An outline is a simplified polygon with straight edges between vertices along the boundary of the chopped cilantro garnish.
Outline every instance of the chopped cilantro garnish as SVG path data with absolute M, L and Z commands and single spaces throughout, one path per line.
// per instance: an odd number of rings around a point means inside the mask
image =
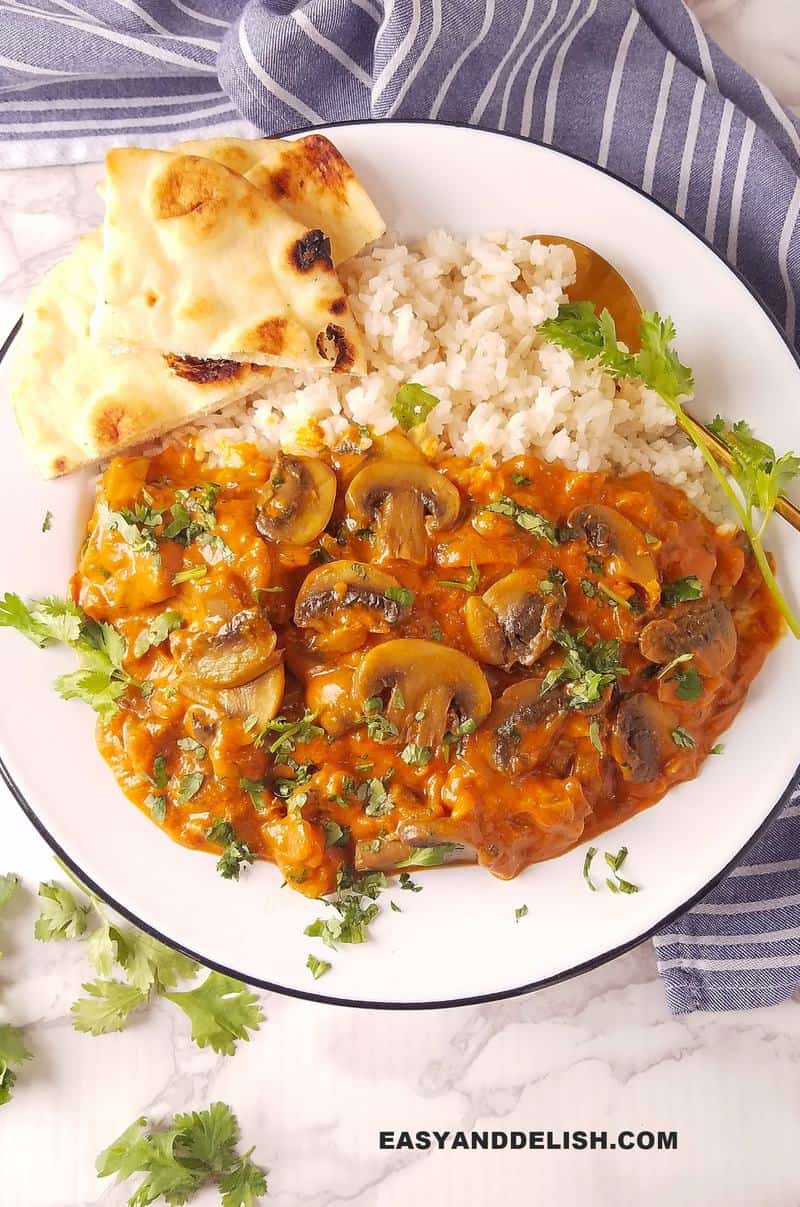
M 169 775 L 166 765 L 166 759 L 164 755 L 157 755 L 154 760 L 151 776 L 152 783 L 158 788 L 166 788 L 169 779 Z
M 597 853 L 597 848 L 591 845 L 586 852 L 583 865 L 583 878 L 592 892 L 596 891 L 596 886 L 591 878 L 590 871 L 592 862 Z
M 314 979 L 318 979 L 327 973 L 333 967 L 330 962 L 320 959 L 310 953 L 307 960 L 306 966 L 311 972 Z
M 524 487 L 530 485 L 531 479 L 523 474 L 515 473 L 511 475 L 511 481 L 513 485 Z
M 415 595 L 413 591 L 404 587 L 387 587 L 384 593 L 387 598 L 397 603 L 403 607 L 410 607 L 414 602 Z
M 522 906 L 515 909 L 515 918 L 517 922 L 521 919 L 527 916 L 529 911 L 527 905 L 523 904 Z
M 509 496 L 501 496 L 486 506 L 487 511 L 507 517 L 525 531 L 534 536 L 542 538 L 556 546 L 559 542 L 553 523 L 539 513 L 528 507 L 521 505 Z
M 717 743 L 710 749 L 709 753 L 713 755 L 718 755 L 722 753 L 724 749 L 724 743 Z
M 52 529 L 53 516 L 52 512 L 48 509 L 45 514 L 41 527 L 41 531 L 44 533 L 48 532 Z
M 264 811 L 266 807 L 264 796 L 264 790 L 265 786 L 263 781 L 255 780 L 242 776 L 239 780 L 239 785 L 248 796 L 256 812 L 260 813 Z
M 405 872 L 401 872 L 399 879 L 399 883 L 402 890 L 410 891 L 416 893 L 422 891 L 423 887 L 422 885 L 418 885 L 414 882 L 409 873 Z
M 603 754 L 603 748 L 600 733 L 600 727 L 598 717 L 593 717 L 590 721 L 588 732 L 590 740 L 593 746 L 598 753 Z
M 433 752 L 430 747 L 409 743 L 402 749 L 400 757 L 408 766 L 426 767 L 433 757 Z
M 690 749 L 695 747 L 695 741 L 691 734 L 682 726 L 678 726 L 672 731 L 671 735 L 672 739 L 676 746 L 686 749 Z
M 228 879 L 239 880 L 242 868 L 253 863 L 255 858 L 247 844 L 238 840 L 234 830 L 230 823 L 221 819 L 215 819 L 206 832 L 206 839 L 223 848 L 221 856 L 217 863 L 217 870 L 223 878 Z
M 176 803 L 181 804 L 186 804 L 196 796 L 203 784 L 205 778 L 203 773 L 197 771 L 185 775 L 180 778 L 177 792 L 175 794 Z
M 268 748 L 271 753 L 281 759 L 293 752 L 298 743 L 306 743 L 324 734 L 323 728 L 315 724 L 316 714 L 307 708 L 299 721 L 290 721 L 283 717 L 278 717 L 266 723 L 253 740 L 255 745 L 262 745 L 269 734 L 278 735 Z
M 701 580 L 696 576 L 692 575 L 666 583 L 662 586 L 661 601 L 666 607 L 673 607 L 678 603 L 696 600 L 703 597 L 703 590 Z
M 176 611 L 166 610 L 155 617 L 145 629 L 137 636 L 133 649 L 133 653 L 136 658 L 142 658 L 153 646 L 157 646 L 164 642 L 171 632 L 181 627 L 184 622 L 182 616 Z
M 403 430 L 409 430 L 423 422 L 439 402 L 438 398 L 416 383 L 405 383 L 398 391 L 391 410 L 393 416 Z

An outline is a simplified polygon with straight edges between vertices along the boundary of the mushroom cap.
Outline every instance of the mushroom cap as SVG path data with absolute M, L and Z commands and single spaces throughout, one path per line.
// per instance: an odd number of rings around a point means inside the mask
M 674 716 L 650 694 L 640 692 L 628 696 L 620 703 L 613 725 L 611 737 L 611 752 L 625 779 L 638 783 L 648 783 L 657 778 L 668 756 L 671 731 L 674 727 Z
M 255 523 L 257 530 L 269 540 L 304 545 L 316 539 L 325 528 L 330 520 L 336 496 L 336 478 L 332 469 L 319 458 L 303 457 L 278 453 L 270 477 L 260 491 Z
M 737 633 L 731 612 L 721 599 L 704 599 L 677 606 L 670 615 L 650 621 L 642 631 L 639 641 L 640 651 L 651 662 L 666 663 L 683 654 L 692 654 L 699 669 L 708 674 L 718 674 L 734 659 L 737 647 Z
M 541 573 L 525 568 L 512 572 L 499 580 L 480 597 L 472 596 L 466 602 L 464 615 L 469 635 L 475 649 L 483 662 L 509 669 L 517 662 L 524 666 L 532 666 L 550 645 L 564 610 L 566 599 L 563 585 L 554 581 L 550 594 L 541 590 Z
M 410 606 L 393 597 L 391 593 L 403 591 L 401 585 L 395 577 L 378 569 L 370 564 L 344 560 L 338 560 L 320 566 L 311 571 L 305 579 L 297 596 L 294 615 L 294 625 L 323 630 L 335 625 L 337 615 L 342 609 L 359 608 L 359 615 L 368 631 L 383 631 L 384 626 L 397 624 L 409 614 Z
M 405 734 L 409 739 L 414 734 L 420 745 L 436 748 L 441 742 L 451 708 L 455 708 L 463 720 L 470 720 L 477 726 L 489 715 L 492 701 L 489 685 L 479 665 L 465 654 L 437 642 L 409 638 L 391 640 L 373 647 L 362 658 L 354 678 L 354 699 L 362 710 L 368 699 L 399 688 L 404 702 Z M 417 713 L 422 713 L 422 718 L 417 722 Z M 392 720 L 397 719 L 393 709 Z
M 525 761 L 519 750 L 526 731 L 531 731 L 537 727 L 547 725 L 566 711 L 568 704 L 565 686 L 560 684 L 542 695 L 541 688 L 543 680 L 537 677 L 521 681 L 506 689 L 494 705 L 487 726 L 493 735 L 492 760 L 497 769 L 503 771 L 515 770 L 520 762 Z
M 271 667 L 277 639 L 275 633 L 266 617 L 260 612 L 245 609 L 238 612 L 214 633 L 201 633 L 190 645 L 184 663 L 184 676 L 191 682 L 210 688 L 233 688 L 252 681 Z
M 273 666 L 255 679 L 234 688 L 222 689 L 217 694 L 217 700 L 221 709 L 229 716 L 248 717 L 256 717 L 261 727 L 275 718 L 280 711 L 285 689 L 285 673 L 282 657 L 279 653 Z
M 609 559 L 607 568 L 611 576 L 623 579 L 641 587 L 651 608 L 660 601 L 661 588 L 655 563 L 640 529 L 617 510 L 603 504 L 590 503 L 573 509 L 568 518 L 569 526 L 582 534 L 590 547 Z
M 353 479 L 348 489 L 346 499 L 348 509 L 364 524 L 372 520 L 389 496 L 402 493 L 415 495 L 423 509 L 431 518 L 432 528 L 445 530 L 453 526 L 458 518 L 461 502 L 457 487 L 445 476 L 424 462 L 379 458 L 368 463 Z

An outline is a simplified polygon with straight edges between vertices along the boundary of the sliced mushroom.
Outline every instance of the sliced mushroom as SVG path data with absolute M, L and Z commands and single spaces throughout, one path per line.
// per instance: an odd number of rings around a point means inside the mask
M 580 533 L 592 549 L 608 559 L 606 568 L 610 576 L 622 579 L 642 588 L 652 609 L 660 599 L 661 589 L 656 566 L 647 546 L 643 533 L 629 520 L 613 508 L 600 504 L 589 504 L 572 510 L 568 518 L 569 526 Z
M 331 628 L 338 614 L 347 609 L 357 610 L 359 626 L 367 631 L 379 633 L 398 623 L 408 615 L 410 607 L 400 583 L 393 576 L 364 563 L 341 560 L 325 564 L 312 571 L 303 582 L 297 597 L 294 615 L 295 625 L 323 632 Z
M 375 523 L 377 561 L 400 559 L 424 565 L 428 556 L 426 515 L 433 530 L 447 530 L 455 524 L 460 510 L 460 497 L 457 487 L 428 464 L 380 458 L 367 464 L 352 480 L 346 498 L 348 508 L 360 523 L 366 525 Z
M 672 748 L 670 734 L 674 726 L 674 718 L 654 697 L 646 693 L 635 693 L 622 701 L 618 709 L 611 734 L 611 752 L 625 779 L 637 783 L 647 783 L 657 778 Z
M 440 866 L 459 863 L 473 863 L 477 861 L 477 849 L 470 843 L 463 840 L 460 828 L 456 830 L 449 818 L 430 823 L 411 821 L 401 824 L 395 834 L 371 840 L 359 840 L 355 847 L 355 866 L 357 870 L 392 871 L 402 864 L 414 865 L 414 857 L 422 850 L 438 849 L 434 862 L 427 853 L 423 858 L 426 866 Z
M 546 581 L 552 588 L 549 594 L 541 589 L 541 577 L 538 572 L 522 569 L 513 572 L 496 582 L 482 597 L 470 596 L 466 602 L 464 614 L 468 632 L 476 652 L 483 662 L 510 670 L 517 662 L 526 667 L 533 665 L 551 644 L 565 607 L 565 593 L 561 583 Z
M 391 719 L 399 727 L 404 741 L 434 750 L 440 747 L 451 712 L 456 712 L 461 722 L 470 721 L 477 727 L 486 717 L 491 709 L 491 693 L 483 672 L 475 661 L 458 651 L 435 642 L 416 639 L 396 639 L 377 645 L 364 655 L 354 678 L 354 699 L 362 712 L 367 700 L 388 693 L 399 693 L 404 707 L 392 709 Z
M 282 657 L 278 654 L 273 667 L 253 680 L 237 687 L 219 690 L 216 698 L 222 711 L 228 715 L 242 718 L 253 717 L 257 718 L 259 726 L 265 725 L 279 714 L 285 690 L 285 674 Z
M 202 633 L 194 641 L 188 651 L 184 666 L 184 675 L 192 683 L 211 688 L 233 688 L 249 682 L 270 669 L 276 644 L 276 636 L 268 620 L 260 613 L 248 609 L 237 613 L 214 633 Z
M 721 599 L 705 599 L 676 607 L 669 616 L 651 621 L 642 631 L 639 642 L 641 652 L 650 662 L 667 663 L 680 655 L 693 654 L 698 670 L 707 674 L 718 674 L 734 660 L 737 647 L 737 633 L 731 612 Z
M 538 678 L 522 681 L 509 687 L 494 704 L 487 726 L 493 735 L 491 757 L 497 770 L 514 772 L 534 761 L 533 752 L 522 753 L 522 740 L 538 727 L 542 727 L 542 736 L 545 746 L 552 736 L 553 728 L 552 722 L 566 711 L 568 701 L 565 688 L 560 684 L 543 695 L 541 691 L 542 680 Z
M 255 523 L 257 530 L 269 540 L 303 545 L 315 540 L 326 527 L 332 514 L 336 493 L 336 476 L 326 463 L 316 458 L 307 458 L 279 453 L 274 463 L 270 479 L 259 492 Z

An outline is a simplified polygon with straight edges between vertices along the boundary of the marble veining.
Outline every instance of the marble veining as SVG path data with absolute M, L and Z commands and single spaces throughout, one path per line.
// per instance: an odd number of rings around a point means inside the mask
M 270 1202 L 277 1207 L 402 1207 L 413 1201 L 434 1207 L 484 1207 L 495 1202 L 586 1207 L 645 1201 L 663 1207 L 691 1198 L 707 1207 L 795 1207 L 800 1198 L 795 1139 L 800 1101 L 800 1011 L 795 1001 L 767 1011 L 676 1019 L 667 1014 L 649 943 L 598 970 L 529 997 L 485 1006 L 421 1013 L 342 1010 L 264 994 L 265 1025 L 232 1059 L 192 1046 L 185 1019 L 167 1003 L 157 1002 L 124 1033 L 96 1039 L 74 1033 L 68 1010 L 89 970 L 79 943 L 39 944 L 33 938 L 36 885 L 57 873 L 49 851 L 3 788 L 0 869 L 21 873 L 26 887 L 3 917 L 0 977 L 4 1016 L 24 1026 L 36 1058 L 24 1069 L 13 1104 L 0 1110 L 0 1204 L 4 1207 L 123 1207 L 128 1194 L 94 1177 L 96 1154 L 140 1113 L 158 1119 L 223 1098 L 238 1112 L 246 1143 L 270 1169 Z M 12 326 L 30 284 L 100 217 L 97 164 L 0 173 L 0 330 Z M 728 52 L 758 73 L 782 100 L 800 111 L 800 9 L 795 0 L 689 0 L 698 18 Z M 465 1152 L 380 1151 L 379 1129 L 471 1130 L 495 1128 L 561 1132 L 564 1128 L 679 1130 L 677 1152 Z M 202 1207 L 218 1202 L 214 1192 L 195 1200 Z

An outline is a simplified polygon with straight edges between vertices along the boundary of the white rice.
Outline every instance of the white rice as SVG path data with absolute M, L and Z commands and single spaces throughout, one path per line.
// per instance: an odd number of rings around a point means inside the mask
M 194 423 L 204 447 L 220 456 L 231 441 L 252 440 L 268 453 L 283 449 L 308 453 L 324 443 L 335 445 L 351 422 L 368 426 L 379 436 L 397 425 L 390 408 L 402 383 L 417 381 L 440 400 L 414 437 L 436 439 L 459 454 L 500 460 L 528 452 L 579 471 L 608 470 L 624 474 L 643 469 L 680 488 L 716 521 L 726 517 L 724 503 L 697 450 L 677 428 L 671 411 L 655 392 L 631 383 L 618 384 L 598 367 L 542 340 L 536 326 L 555 314 L 575 273 L 574 253 L 566 246 L 546 246 L 509 234 L 456 238 L 441 229 L 408 246 L 384 241 L 350 261 L 340 271 L 356 317 L 364 330 L 371 370 L 365 378 L 279 370 L 259 397 Z

